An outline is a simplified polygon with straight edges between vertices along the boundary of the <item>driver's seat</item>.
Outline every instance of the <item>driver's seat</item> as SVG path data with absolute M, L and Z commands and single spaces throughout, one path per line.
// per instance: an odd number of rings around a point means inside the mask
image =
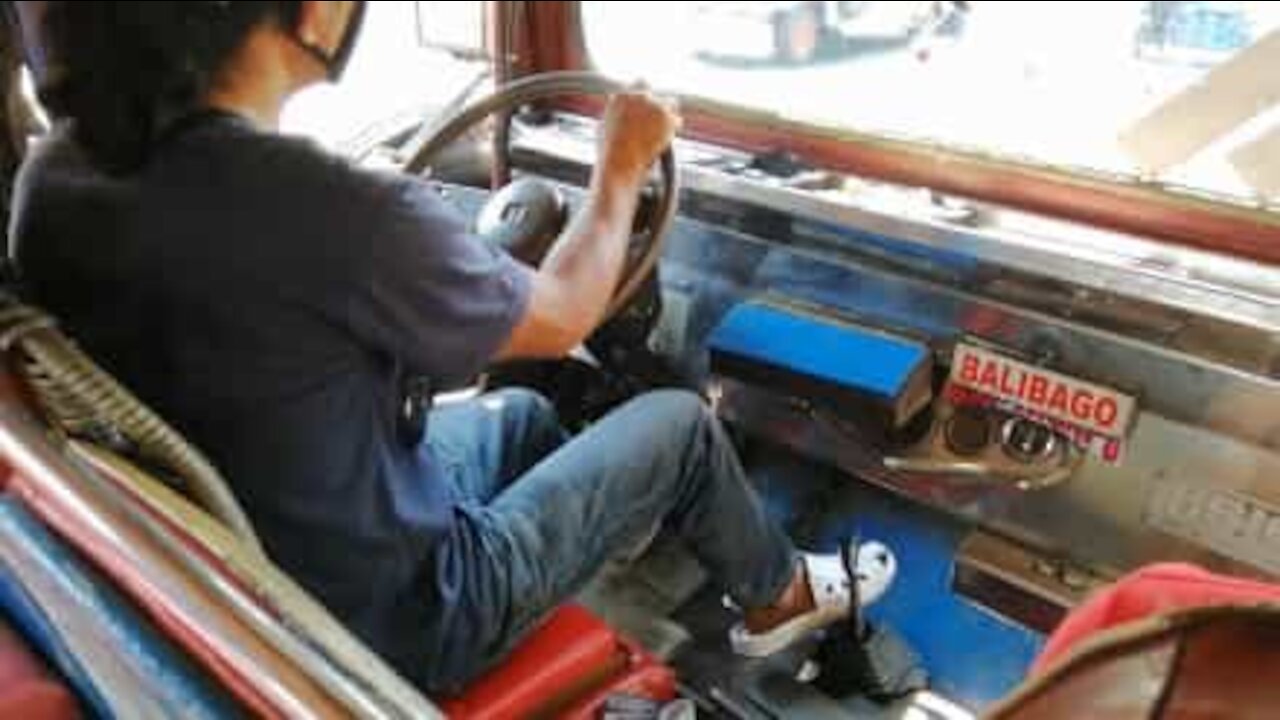
M 584 720 L 597 717 L 610 696 L 617 694 L 667 701 L 675 696 L 675 677 L 671 670 L 581 606 L 569 604 L 557 609 L 542 626 L 528 637 L 500 667 L 478 680 L 460 696 L 443 702 L 443 707 L 448 717 L 472 720 L 493 720 L 538 717 L 574 718 Z
M 203 473 L 203 457 L 66 338 L 47 314 L 0 294 L 0 345 L 9 366 L 35 398 L 36 412 L 53 432 L 67 441 L 61 449 L 91 469 L 113 489 L 117 501 L 135 505 L 146 514 L 164 521 L 161 526 L 199 562 L 211 583 L 228 582 L 250 589 L 270 621 L 266 635 L 286 631 L 320 647 L 321 668 L 372 687 L 373 692 L 416 717 L 429 705 L 366 649 L 317 603 L 262 555 L 232 494 L 222 481 L 210 464 L 198 500 L 180 495 L 156 476 L 173 475 L 179 487 L 192 487 L 191 468 Z M 569 605 L 558 609 L 503 665 L 443 706 L 449 718 L 593 717 L 609 695 L 620 692 L 663 700 L 674 697 L 674 673 L 579 606 Z M 153 618 L 166 612 L 165 598 L 132 596 Z M 174 638 L 192 656 L 208 660 L 208 647 L 193 647 L 194 637 Z M 109 567 L 101 569 L 119 583 Z

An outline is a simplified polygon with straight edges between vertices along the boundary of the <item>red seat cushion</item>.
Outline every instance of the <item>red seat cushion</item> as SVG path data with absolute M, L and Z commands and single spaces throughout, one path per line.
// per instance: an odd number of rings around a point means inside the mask
M 1139 570 L 1096 594 L 1069 615 L 1051 636 L 1032 670 L 1033 675 L 1045 671 L 1058 659 L 1082 640 L 1103 630 L 1152 615 L 1194 607 L 1265 602 L 1280 602 L 1280 585 L 1214 574 L 1194 566 L 1182 564 L 1158 564 Z
M 550 707 L 567 707 L 582 693 L 590 691 L 626 669 L 627 658 L 620 650 L 619 638 L 611 628 L 579 605 L 566 605 L 557 610 L 547 621 L 518 647 L 503 665 L 474 683 L 463 695 L 442 703 L 448 717 L 472 720 L 503 720 L 528 717 Z
M 639 647 L 624 642 L 625 651 L 631 653 L 631 662 L 628 669 L 605 685 L 577 701 L 562 714 L 563 720 L 596 720 L 609 697 L 615 694 L 643 697 L 661 701 L 671 700 L 675 696 L 676 686 L 674 671 L 645 653 Z

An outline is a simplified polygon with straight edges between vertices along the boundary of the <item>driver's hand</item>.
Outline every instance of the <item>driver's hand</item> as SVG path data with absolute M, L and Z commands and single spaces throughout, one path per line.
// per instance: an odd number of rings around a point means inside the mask
M 602 167 L 608 175 L 639 183 L 657 158 L 672 142 L 681 124 L 674 102 L 657 98 L 643 87 L 612 95 L 606 108 L 600 136 Z

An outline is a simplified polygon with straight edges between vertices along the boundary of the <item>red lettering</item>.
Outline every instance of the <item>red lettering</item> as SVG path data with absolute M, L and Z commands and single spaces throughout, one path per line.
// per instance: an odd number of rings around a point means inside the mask
M 1030 387 L 1028 392 L 1027 399 L 1032 405 L 1042 406 L 1047 402 L 1049 390 L 1049 383 L 1047 379 L 1042 376 L 1033 376 L 1030 381 Z
M 1014 372 L 1010 366 L 1007 365 L 1003 367 L 1001 378 L 1000 388 L 1001 394 L 1007 397 L 1016 397 L 1015 388 L 1011 387 L 1010 378 L 1012 372 Z
M 1064 415 L 1069 413 L 1068 406 L 1070 402 L 1070 392 L 1066 385 L 1060 384 L 1056 384 L 1048 402 L 1049 409 L 1054 410 Z
M 965 383 L 977 384 L 980 366 L 980 361 L 977 356 L 970 354 L 965 354 L 961 360 L 960 378 Z
M 953 383 L 948 383 L 945 393 L 946 399 L 953 405 L 959 407 L 987 407 L 991 402 L 990 396 L 974 390 L 969 389 Z
M 1113 464 L 1117 463 L 1121 460 L 1122 444 L 1119 440 L 1111 439 L 1106 442 L 1103 447 L 1102 456 L 1104 461 Z
M 1081 390 L 1074 394 L 1071 400 L 1071 404 L 1070 411 L 1072 416 L 1079 420 L 1087 421 L 1093 416 L 1094 397 L 1089 391 Z
M 1084 449 L 1089 447 L 1093 442 L 1094 434 L 1084 428 L 1078 426 L 1067 424 L 1065 427 L 1070 428 L 1070 433 L 1074 444 L 1079 448 Z
M 1093 418 L 1100 426 L 1109 428 L 1117 422 L 1119 410 L 1115 400 L 1111 398 L 1102 398 L 1095 406 L 1093 414 Z
M 1020 377 L 1016 396 L 1021 400 L 1025 399 L 1027 390 L 1028 375 L 1025 371 L 1020 373 Z
M 995 393 L 999 393 L 999 364 L 993 361 L 988 361 L 983 368 L 979 382 L 980 385 L 989 389 Z

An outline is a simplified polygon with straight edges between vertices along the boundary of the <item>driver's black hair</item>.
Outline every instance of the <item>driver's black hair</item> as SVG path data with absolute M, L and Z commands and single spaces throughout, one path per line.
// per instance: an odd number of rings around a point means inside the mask
M 242 1 L 145 0 L 129 2 L 69 0 L 45 2 L 44 12 L 23 13 L 23 22 L 34 22 L 26 16 L 42 16 L 36 33 L 26 32 L 27 38 L 37 37 L 45 67 L 35 69 L 40 100 L 55 119 L 70 120 L 76 139 L 96 165 L 113 175 L 131 172 L 143 165 L 159 136 L 170 123 L 195 109 L 211 88 L 229 58 L 260 23 L 277 22 L 291 28 L 296 25 L 300 2 Z

